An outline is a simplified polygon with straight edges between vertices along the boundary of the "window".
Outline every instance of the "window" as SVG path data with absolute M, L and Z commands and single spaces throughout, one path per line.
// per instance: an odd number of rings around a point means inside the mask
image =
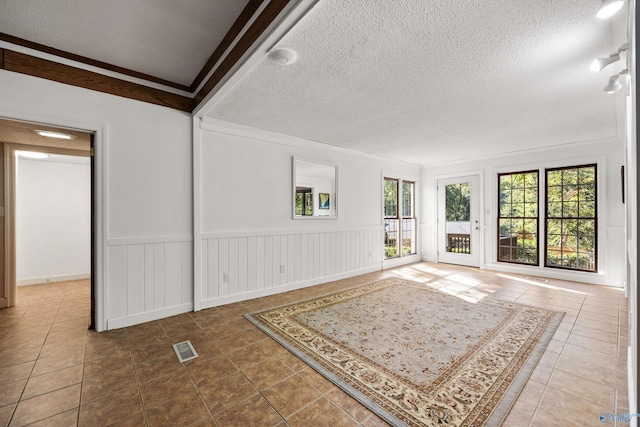
M 311 188 L 301 187 L 296 187 L 296 192 L 295 215 L 308 216 L 313 216 L 313 193 Z
M 498 174 L 499 197 L 498 216 L 498 261 L 535 265 L 539 265 L 538 248 L 538 216 L 539 196 L 538 171 L 529 171 L 525 172 Z
M 548 267 L 590 272 L 596 272 L 598 267 L 597 258 L 597 165 L 587 165 L 545 169 L 545 186 L 544 201 L 539 198 L 539 175 L 543 172 L 538 170 L 504 173 L 498 174 L 498 261 L 540 266 L 539 254 L 543 254 L 544 266 Z M 544 205 L 544 253 L 539 247 L 540 243 L 538 238 L 540 207 Z
M 393 258 L 398 256 L 398 231 L 399 227 L 398 214 L 398 193 L 399 181 L 396 179 L 388 178 L 384 178 L 384 232 L 385 254 L 385 258 Z
M 408 181 L 402 181 L 402 187 L 403 203 L 402 208 L 403 212 L 402 219 L 402 255 L 416 254 L 416 246 L 415 242 L 416 238 L 416 224 L 415 209 L 414 205 L 415 201 L 415 183 Z
M 546 229 L 545 266 L 560 268 L 593 272 L 597 271 L 597 198 L 596 165 L 581 166 L 552 169 L 546 169 Z
M 416 253 L 416 228 L 415 205 L 415 182 L 409 181 L 404 181 L 397 179 L 384 177 L 384 198 L 383 196 L 385 258 L 396 258 Z

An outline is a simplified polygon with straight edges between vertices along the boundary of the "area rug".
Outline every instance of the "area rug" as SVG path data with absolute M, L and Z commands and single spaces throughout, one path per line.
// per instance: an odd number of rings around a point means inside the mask
M 538 362 L 564 314 L 489 298 L 473 302 L 432 289 L 426 284 L 392 278 L 330 294 L 245 315 L 247 319 L 391 425 L 404 426 L 467 426 L 500 425 Z

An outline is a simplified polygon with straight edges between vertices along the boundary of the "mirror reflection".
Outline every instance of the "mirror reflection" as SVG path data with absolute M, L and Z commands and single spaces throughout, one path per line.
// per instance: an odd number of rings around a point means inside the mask
M 311 218 L 324 219 L 337 217 L 336 201 L 337 193 L 336 189 L 337 173 L 337 166 L 307 161 L 294 158 L 293 163 L 294 176 L 293 197 L 294 202 L 293 207 L 294 218 L 298 219 Z

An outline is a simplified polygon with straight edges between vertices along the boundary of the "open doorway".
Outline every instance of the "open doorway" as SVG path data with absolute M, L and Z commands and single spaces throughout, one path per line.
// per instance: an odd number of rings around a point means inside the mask
M 95 246 L 93 163 L 91 155 L 93 150 L 93 135 L 89 132 L 58 128 L 44 125 L 0 119 L 0 141 L 4 146 L 4 229 L 5 233 L 4 258 L 4 288 L 5 306 L 15 306 L 19 286 L 21 291 L 31 288 L 27 294 L 36 291 L 37 287 L 26 286 L 41 282 L 45 284 L 77 284 L 83 281 L 85 300 L 75 306 L 85 317 L 89 317 L 89 328 L 95 328 L 94 290 Z M 72 198 L 73 192 L 86 192 L 81 200 Z M 47 159 L 28 159 L 35 153 Z M 77 259 L 63 261 L 66 255 Z M 74 210 L 82 211 L 82 220 L 78 215 Z M 51 291 L 54 287 L 39 287 Z M 36 194 L 24 193 L 29 189 Z M 77 236 L 65 236 L 67 232 Z

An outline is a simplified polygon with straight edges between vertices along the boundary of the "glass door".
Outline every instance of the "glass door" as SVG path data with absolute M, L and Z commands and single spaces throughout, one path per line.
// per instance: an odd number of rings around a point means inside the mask
M 480 235 L 478 189 L 479 177 L 471 176 L 443 179 L 438 180 L 438 261 L 442 262 L 479 267 L 480 265 Z

